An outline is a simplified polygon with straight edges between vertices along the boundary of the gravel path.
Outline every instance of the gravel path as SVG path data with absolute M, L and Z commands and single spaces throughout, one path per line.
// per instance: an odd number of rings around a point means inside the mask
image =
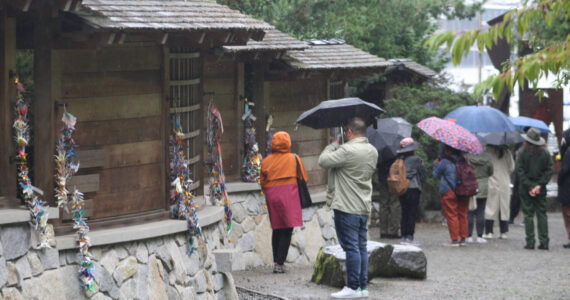
M 435 223 L 419 223 L 416 228 L 416 236 L 428 259 L 428 274 L 426 280 L 413 280 L 401 278 L 392 279 L 376 278 L 369 283 L 370 299 L 570 299 L 570 250 L 562 248 L 562 244 L 568 242 L 560 213 L 549 213 L 548 218 L 551 242 L 549 251 L 536 250 L 532 251 L 523 249 L 524 243 L 524 227 L 511 225 L 507 240 L 492 239 L 486 244 L 470 244 L 466 247 L 452 248 L 440 246 L 449 238 L 447 228 Z M 328 299 L 330 294 L 338 289 L 311 283 L 312 268 L 291 266 L 288 274 L 273 274 L 271 269 L 267 268 L 233 273 L 236 285 L 264 293 L 276 295 L 292 299 Z M 374 239 L 379 236 L 378 228 L 371 228 L 370 233 L 372 239 L 390 243 L 397 241 Z M 499 230 L 495 224 L 495 234 Z

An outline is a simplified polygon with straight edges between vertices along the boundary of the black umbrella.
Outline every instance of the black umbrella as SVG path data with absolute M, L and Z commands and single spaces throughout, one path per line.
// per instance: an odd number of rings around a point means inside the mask
M 376 129 L 372 126 L 368 126 L 366 134 L 370 143 L 375 146 L 382 158 L 382 160 L 388 161 L 396 156 L 396 152 L 400 147 L 400 141 L 404 138 L 411 137 L 412 125 L 402 118 L 398 117 L 390 118 L 377 120 Z
M 376 105 L 365 101 L 359 98 L 345 98 L 341 99 L 324 101 L 311 109 L 302 113 L 295 123 L 297 123 L 317 129 L 339 127 L 345 125 L 348 120 L 354 117 L 359 117 L 369 124 L 373 123 L 374 118 L 385 111 Z

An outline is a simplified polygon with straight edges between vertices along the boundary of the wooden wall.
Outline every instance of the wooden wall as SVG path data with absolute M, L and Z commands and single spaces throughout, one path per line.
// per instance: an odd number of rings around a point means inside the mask
M 273 126 L 278 131 L 285 131 L 290 134 L 292 141 L 292 152 L 297 153 L 301 157 L 307 171 L 309 179 L 308 186 L 315 189 L 325 186 L 327 182 L 327 171 L 318 167 L 318 156 L 327 144 L 327 130 L 315 130 L 305 126 L 300 126 L 295 130 L 296 125 L 294 123 L 301 113 L 317 105 L 322 101 L 326 100 L 327 90 L 327 80 L 323 77 L 309 78 L 302 79 L 275 81 L 266 82 L 265 93 L 269 95 L 269 99 L 266 100 L 265 107 L 266 113 L 273 115 Z
M 240 92 L 244 87 L 238 87 L 238 63 L 228 58 L 205 54 L 204 56 L 203 83 L 203 93 L 214 92 L 214 102 L 221 114 L 224 127 L 224 131 L 221 144 L 224 170 L 227 182 L 234 181 L 239 181 L 240 167 L 241 163 L 240 154 L 240 149 L 242 149 L 243 142 L 240 137 L 242 128 L 240 125 L 241 121 L 242 104 L 238 105 L 242 101 L 238 101 Z M 207 107 L 211 96 L 208 95 L 204 97 L 204 133 L 207 129 Z M 206 139 L 206 133 L 204 136 L 204 158 L 208 159 Z M 207 170 L 208 169 L 204 168 L 204 177 L 206 183 L 208 177 Z M 241 67 L 241 76 L 243 76 L 243 67 Z
M 99 50 L 57 50 L 55 55 L 59 57 L 61 73 L 61 97 L 60 102 L 67 103 L 67 110 L 78 118 L 74 136 L 79 154 L 79 159 L 90 160 L 92 155 L 86 155 L 82 158 L 82 153 L 103 154 L 101 164 L 88 164 L 80 170 L 80 175 L 98 175 L 98 183 L 96 176 L 85 177 L 85 183 L 95 187 L 96 192 L 86 194 L 86 198 L 91 198 L 93 202 L 92 218 L 101 218 L 128 214 L 164 208 L 164 136 L 163 111 L 165 103 L 163 97 L 162 50 L 158 46 L 130 45 L 107 46 Z M 55 128 L 61 128 L 59 118 Z

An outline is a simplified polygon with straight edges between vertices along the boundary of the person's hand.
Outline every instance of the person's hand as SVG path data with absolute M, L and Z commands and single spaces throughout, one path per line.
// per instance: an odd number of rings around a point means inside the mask
M 442 159 L 438 158 L 434 160 L 434 164 L 438 164 L 442 161 L 440 160 Z
M 541 189 L 540 185 L 538 185 L 536 186 L 529 191 L 529 195 L 532 197 L 534 197 L 540 193 L 540 189 Z

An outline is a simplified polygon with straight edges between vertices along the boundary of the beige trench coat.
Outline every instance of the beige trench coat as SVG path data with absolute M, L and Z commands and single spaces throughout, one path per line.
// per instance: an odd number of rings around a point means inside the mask
M 491 157 L 494 171 L 492 176 L 488 179 L 488 194 L 485 211 L 485 219 L 490 220 L 499 221 L 499 212 L 502 221 L 508 221 L 510 216 L 510 198 L 511 194 L 510 181 L 510 174 L 514 171 L 515 165 L 511 151 L 505 148 L 503 156 L 499 158 L 500 151 L 497 147 L 487 146 L 487 151 Z

